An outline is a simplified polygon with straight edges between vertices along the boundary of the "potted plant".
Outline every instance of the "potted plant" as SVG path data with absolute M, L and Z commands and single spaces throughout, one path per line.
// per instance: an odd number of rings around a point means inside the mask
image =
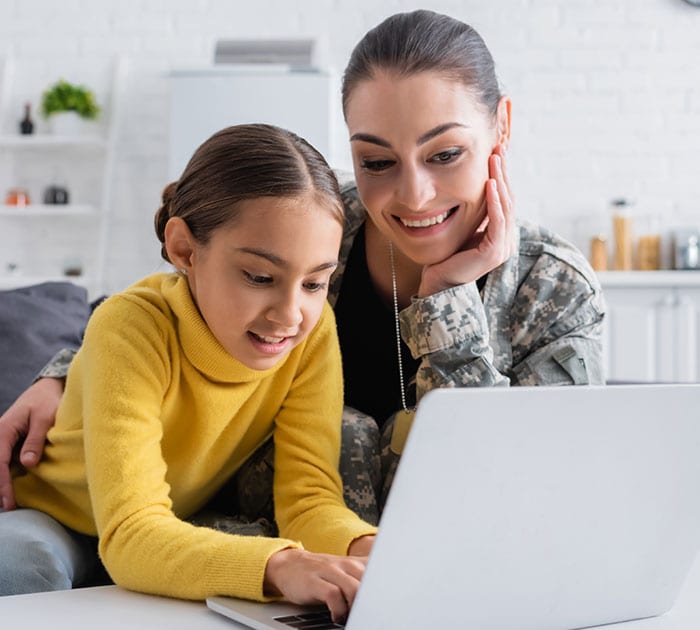
M 91 121 L 97 119 L 100 112 L 100 108 L 95 99 L 93 92 L 84 86 L 71 83 L 61 78 L 42 94 L 41 111 L 44 117 L 48 119 L 52 132 L 62 134 L 73 134 L 79 131 L 80 121 Z

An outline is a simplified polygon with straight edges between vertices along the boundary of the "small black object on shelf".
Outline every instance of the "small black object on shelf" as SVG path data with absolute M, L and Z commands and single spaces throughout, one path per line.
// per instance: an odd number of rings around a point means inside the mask
M 26 103 L 24 107 L 24 118 L 21 120 L 19 125 L 21 135 L 27 135 L 32 134 L 34 130 L 34 123 L 31 117 L 31 103 Z
M 51 185 L 46 188 L 44 194 L 44 203 L 52 205 L 64 205 L 69 203 L 69 194 L 67 189 L 61 186 Z

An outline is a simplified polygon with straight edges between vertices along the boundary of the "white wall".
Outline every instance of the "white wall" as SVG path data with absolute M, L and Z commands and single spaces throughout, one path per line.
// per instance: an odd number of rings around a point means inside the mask
M 406 0 L 313 0 L 259 0 L 252 2 L 221 0 L 4 0 L 0 4 L 0 56 L 10 54 L 20 63 L 26 97 L 38 102 L 40 90 L 57 76 L 91 81 L 99 92 L 106 84 L 106 68 L 115 54 L 127 55 L 132 65 L 124 101 L 124 124 L 120 135 L 108 269 L 108 289 L 113 292 L 159 267 L 158 247 L 151 223 L 167 175 L 168 70 L 209 65 L 217 38 L 267 38 L 318 37 L 322 62 L 340 73 L 354 44 L 367 29 L 392 12 L 422 7 L 447 12 L 476 26 L 493 52 L 504 90 L 512 96 L 514 120 L 510 168 L 520 214 L 548 223 L 576 241 L 587 227 L 581 218 L 605 212 L 609 198 L 625 195 L 636 200 L 639 212 L 660 212 L 665 230 L 681 224 L 700 225 L 700 11 L 678 0 L 468 0 L 410 2 Z

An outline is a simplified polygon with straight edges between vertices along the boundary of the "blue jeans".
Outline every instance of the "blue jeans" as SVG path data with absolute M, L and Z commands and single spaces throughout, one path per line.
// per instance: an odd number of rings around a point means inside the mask
M 12 511 L 0 511 L 0 596 L 7 595 L 69 589 L 79 586 L 108 582 L 97 553 L 97 539 L 80 534 L 64 526 L 48 515 L 37 510 L 20 508 Z

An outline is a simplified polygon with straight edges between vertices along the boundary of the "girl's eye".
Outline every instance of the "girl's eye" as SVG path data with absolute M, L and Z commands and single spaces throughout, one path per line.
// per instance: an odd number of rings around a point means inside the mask
M 243 273 L 245 277 L 250 283 L 262 285 L 263 284 L 268 284 L 272 282 L 272 278 L 268 276 L 257 275 L 244 271 Z
M 458 148 L 454 148 L 449 150 L 440 152 L 432 156 L 428 161 L 433 163 L 442 164 L 450 163 L 451 162 L 462 154 L 462 149 Z
M 380 172 L 385 170 L 389 168 L 395 164 L 394 160 L 382 159 L 377 159 L 373 160 L 365 159 L 361 161 L 361 167 L 369 171 L 376 172 Z
M 304 284 L 304 288 L 308 291 L 313 293 L 321 291 L 326 289 L 327 284 L 323 282 L 309 282 Z

